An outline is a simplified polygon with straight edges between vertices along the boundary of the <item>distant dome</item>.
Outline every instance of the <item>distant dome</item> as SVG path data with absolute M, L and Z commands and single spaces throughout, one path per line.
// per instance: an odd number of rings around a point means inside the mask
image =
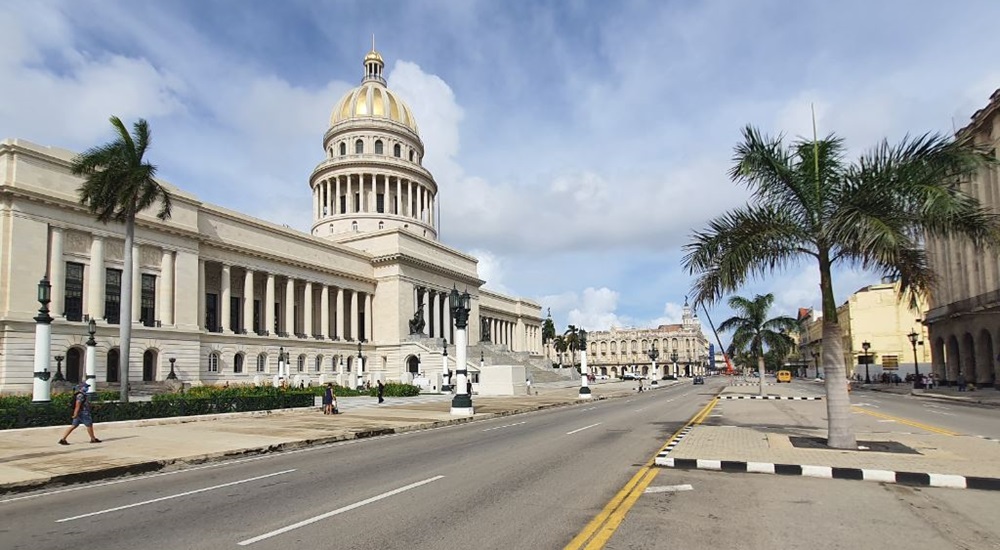
M 415 133 L 419 133 L 416 122 L 409 107 L 395 94 L 388 89 L 382 74 L 384 63 L 381 55 L 373 49 L 364 57 L 365 75 L 360 86 L 349 91 L 338 102 L 331 115 L 330 126 L 347 120 L 364 119 L 387 119 L 404 125 Z

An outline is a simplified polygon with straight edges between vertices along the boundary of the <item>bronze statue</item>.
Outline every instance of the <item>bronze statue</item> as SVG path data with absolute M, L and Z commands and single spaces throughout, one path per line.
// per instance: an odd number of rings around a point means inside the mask
M 491 337 L 490 324 L 488 320 L 484 318 L 480 318 L 481 326 L 481 335 L 480 342 L 491 342 Z
M 423 308 L 421 303 L 415 312 L 413 318 L 409 322 L 409 335 L 422 334 L 425 326 L 425 322 L 423 318 Z

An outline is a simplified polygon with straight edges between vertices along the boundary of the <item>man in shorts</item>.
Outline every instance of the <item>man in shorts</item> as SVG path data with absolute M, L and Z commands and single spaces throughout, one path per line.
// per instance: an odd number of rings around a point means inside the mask
M 85 426 L 90 437 L 90 443 L 101 443 L 101 440 L 96 437 L 94 433 L 92 416 L 91 411 L 91 405 L 87 392 L 90 386 L 85 382 L 77 385 L 74 389 L 74 402 L 71 426 L 67 429 L 63 436 L 58 443 L 62 445 L 69 445 L 67 438 L 81 423 Z

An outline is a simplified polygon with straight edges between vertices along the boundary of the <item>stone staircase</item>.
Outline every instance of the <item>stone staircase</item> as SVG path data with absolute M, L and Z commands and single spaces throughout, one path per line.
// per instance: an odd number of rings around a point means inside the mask
M 509 350 L 504 346 L 482 342 L 467 346 L 467 361 L 470 366 L 478 366 L 482 356 L 484 366 L 497 365 L 521 365 L 525 367 L 533 383 L 557 383 L 573 381 L 579 381 L 580 376 L 574 368 L 558 369 L 552 368 L 551 363 L 543 357 L 533 356 L 527 352 L 514 352 Z M 427 338 L 416 338 L 411 335 L 411 341 L 418 342 L 425 349 L 423 353 L 433 358 L 434 364 L 440 364 L 442 350 L 440 340 Z M 454 359 L 456 350 L 454 345 L 448 345 L 448 352 L 449 358 Z

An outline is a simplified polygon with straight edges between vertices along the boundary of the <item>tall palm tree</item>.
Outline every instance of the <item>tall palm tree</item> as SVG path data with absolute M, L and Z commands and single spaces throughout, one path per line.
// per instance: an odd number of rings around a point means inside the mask
M 772 139 L 749 126 L 743 130 L 743 141 L 736 146 L 730 178 L 750 189 L 753 195 L 747 205 L 730 211 L 710 221 L 707 229 L 694 233 L 685 248 L 684 265 L 697 277 L 694 286 L 696 301 L 711 303 L 744 285 L 751 278 L 764 276 L 787 267 L 797 267 L 804 259 L 817 263 L 823 314 L 822 363 L 827 373 L 828 445 L 835 448 L 856 449 L 856 441 L 851 422 L 841 335 L 833 289 L 832 268 L 838 263 L 870 270 L 900 280 L 900 297 L 913 301 L 932 287 L 936 277 L 929 267 L 923 241 L 927 236 L 967 238 L 977 246 L 1000 244 L 999 218 L 957 187 L 957 182 L 995 161 L 980 147 L 935 135 L 905 138 L 896 146 L 884 141 L 853 162 L 845 162 L 843 140 L 833 135 L 821 140 L 798 140 L 785 147 L 782 135 Z
M 134 123 L 131 136 L 119 117 L 113 116 L 109 119 L 117 134 L 113 141 L 90 149 L 74 158 L 71 167 L 72 174 L 85 177 L 79 191 L 80 201 L 102 223 L 117 222 L 125 225 L 123 268 L 120 305 L 120 359 L 121 401 L 128 402 L 129 368 L 132 308 L 133 247 L 136 215 L 159 202 L 160 208 L 157 217 L 163 221 L 171 216 L 171 197 L 167 190 L 154 179 L 156 167 L 143 158 L 150 145 L 150 131 L 146 120 L 140 119 Z
M 564 334 L 564 338 L 568 349 L 571 355 L 571 365 L 576 366 L 575 357 L 575 351 L 579 349 L 579 329 L 574 325 L 568 325 L 567 329 Z
M 551 315 L 544 320 L 542 327 L 542 334 L 543 344 L 546 348 L 550 345 L 552 340 L 556 337 L 556 331 Z M 548 353 L 546 353 L 546 357 L 548 357 Z
M 553 338 L 553 349 L 557 352 L 559 360 L 559 365 L 562 369 L 562 363 L 563 355 L 567 350 L 568 348 L 566 340 L 563 335 L 558 335 Z
M 757 363 L 760 387 L 759 394 L 764 396 L 765 360 L 765 352 L 772 351 L 782 355 L 794 347 L 794 340 L 785 333 L 796 326 L 796 322 L 792 317 L 780 316 L 768 319 L 768 313 L 774 301 L 774 295 L 770 293 L 763 295 L 756 295 L 752 301 L 740 296 L 732 296 L 728 301 L 729 307 L 737 314 L 721 322 L 718 329 L 721 332 L 733 332 L 729 353 L 745 353 L 749 360 Z

